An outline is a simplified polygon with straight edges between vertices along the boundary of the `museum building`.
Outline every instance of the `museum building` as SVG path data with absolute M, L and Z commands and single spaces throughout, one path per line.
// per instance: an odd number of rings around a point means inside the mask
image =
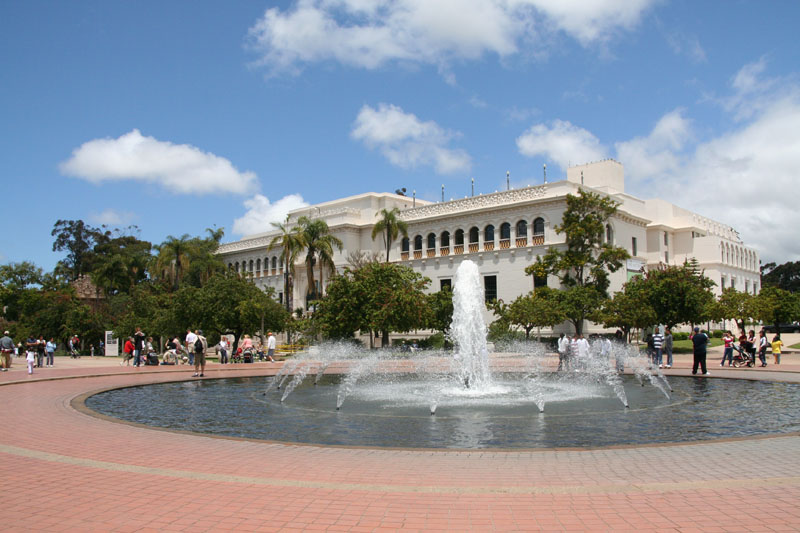
M 716 283 L 715 293 L 729 286 L 755 295 L 760 289 L 760 263 L 757 251 L 744 244 L 735 229 L 660 199 L 640 199 L 624 192 L 624 165 L 611 159 L 568 168 L 565 180 L 441 202 L 431 202 L 392 193 L 366 193 L 297 209 L 289 214 L 289 226 L 294 225 L 301 216 L 325 219 L 332 235 L 341 239 L 344 247 L 333 256 L 337 272 L 344 269 L 352 252 L 374 253 L 385 261 L 385 244 L 381 235 L 372 240 L 371 233 L 382 209 L 398 208 L 400 218 L 408 224 L 408 238 L 391 243 L 390 261 L 406 265 L 431 280 L 429 291 L 434 292 L 451 283 L 461 261 L 471 260 L 479 266 L 487 299 L 498 298 L 508 302 L 538 286 L 560 287 L 558 278 L 534 279 L 524 273 L 525 268 L 551 247 L 565 246 L 565 237 L 554 229 L 561 221 L 568 194 L 577 195 L 580 188 L 610 197 L 620 203 L 617 212 L 607 223 L 605 235 L 607 241 L 626 249 L 631 257 L 622 269 L 610 275 L 610 292 L 618 291 L 628 279 L 646 269 L 667 265 L 680 265 L 694 258 L 707 276 Z M 285 301 L 281 249 L 268 247 L 277 234 L 275 230 L 244 237 L 238 241 L 222 244 L 218 251 L 229 268 L 251 278 L 261 288 L 272 287 L 278 300 Z M 291 308 L 306 308 L 308 279 L 302 253 L 295 266 L 290 301 Z M 315 268 L 315 283 L 324 285 L 328 278 L 321 281 Z M 569 323 L 555 329 L 570 331 Z M 495 319 L 486 311 L 487 322 Z

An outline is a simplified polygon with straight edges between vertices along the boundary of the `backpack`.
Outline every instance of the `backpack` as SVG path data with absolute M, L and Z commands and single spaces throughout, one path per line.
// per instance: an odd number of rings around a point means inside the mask
M 194 347 L 195 353 L 202 353 L 204 350 L 204 346 L 202 341 L 198 336 L 198 338 L 195 342 Z

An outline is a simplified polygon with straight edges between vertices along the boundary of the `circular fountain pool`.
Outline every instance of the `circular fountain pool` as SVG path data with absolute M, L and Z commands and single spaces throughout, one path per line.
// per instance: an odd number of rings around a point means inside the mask
M 160 427 L 236 437 L 329 445 L 470 449 L 497 448 L 586 447 L 690 441 L 800 431 L 800 384 L 721 379 L 669 378 L 673 391 L 669 396 L 653 386 L 644 387 L 632 376 L 621 380 L 630 407 L 626 409 L 613 389 L 599 382 L 587 382 L 567 373 L 542 373 L 535 386 L 548 398 L 542 413 L 522 374 L 496 374 L 491 388 L 478 391 L 455 386 L 451 381 L 402 374 L 376 375 L 359 383 L 338 411 L 336 407 L 342 376 L 324 376 L 316 387 L 310 379 L 302 383 L 282 402 L 282 391 L 274 387 L 264 393 L 272 378 L 228 378 L 150 385 L 107 391 L 90 397 L 85 403 L 95 411 L 126 420 Z M 438 401 L 435 416 L 429 414 L 432 400 Z

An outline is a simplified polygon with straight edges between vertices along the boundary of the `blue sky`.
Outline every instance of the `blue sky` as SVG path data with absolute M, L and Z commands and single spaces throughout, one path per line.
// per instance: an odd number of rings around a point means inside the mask
M 550 180 L 564 179 L 566 166 L 613 156 L 625 165 L 627 191 L 639 197 L 660 197 L 735 227 L 766 261 L 800 260 L 797 207 L 800 166 L 800 48 L 795 37 L 800 5 L 797 1 L 517 0 L 312 0 L 281 2 L 237 1 L 48 2 L 32 0 L 0 3 L 0 174 L 4 186 L 0 262 L 30 260 L 49 270 L 62 255 L 51 251 L 51 229 L 57 219 L 82 219 L 93 225 L 139 226 L 140 237 L 158 244 L 169 235 L 201 235 L 208 227 L 225 227 L 226 241 L 267 229 L 291 208 L 369 191 L 415 190 L 418 197 L 437 201 L 444 184 L 446 198 L 467 196 L 473 176 L 477 193 L 504 188 L 507 170 L 515 187 L 541 182 L 544 163 Z

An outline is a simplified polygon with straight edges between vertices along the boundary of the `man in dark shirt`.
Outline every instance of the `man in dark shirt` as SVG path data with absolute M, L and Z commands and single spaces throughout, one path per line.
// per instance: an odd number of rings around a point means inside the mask
M 142 332 L 141 327 L 136 327 L 136 330 L 134 334 L 134 366 L 138 367 L 144 363 L 144 359 L 142 358 L 142 354 L 144 346 L 145 338 L 145 334 Z
M 695 327 L 691 338 L 693 345 L 693 359 L 694 359 L 692 372 L 693 376 L 697 374 L 698 366 L 700 366 L 702 370 L 702 375 L 711 375 L 707 370 L 706 362 L 707 350 L 707 346 L 709 339 L 705 332 L 701 332 L 699 327 Z

